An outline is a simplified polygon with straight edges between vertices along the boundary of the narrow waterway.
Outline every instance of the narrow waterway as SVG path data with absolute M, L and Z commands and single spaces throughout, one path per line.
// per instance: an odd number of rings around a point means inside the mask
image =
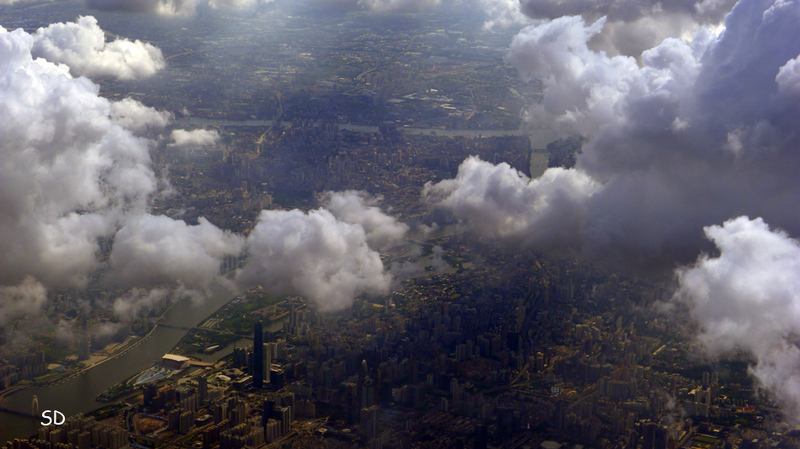
M 164 354 L 169 352 L 188 331 L 158 326 L 147 339 L 121 356 L 108 361 L 59 384 L 43 388 L 26 389 L 6 397 L 2 402 L 4 406 L 17 410 L 30 411 L 34 394 L 38 399 L 40 412 L 46 410 L 57 410 L 68 416 L 81 412 L 85 413 L 104 405 L 94 400 L 98 395 L 115 384 L 149 367 Z M 180 301 L 164 314 L 164 324 L 188 328 L 196 326 L 203 320 L 231 300 L 234 295 L 219 287 L 210 298 L 199 304 L 188 300 Z M 0 411 L 0 443 L 17 438 L 24 438 L 34 434 L 40 426 L 41 419 L 33 419 Z M 212 355 L 218 359 L 233 351 L 233 344 Z
M 534 148 L 543 148 L 559 136 L 554 131 L 545 129 L 537 130 L 506 130 L 502 129 L 488 130 L 454 129 L 424 128 L 398 127 L 398 131 L 411 135 L 422 135 L 452 137 L 471 137 L 475 138 L 525 136 L 529 137 Z M 273 125 L 274 120 L 241 120 L 215 119 L 196 117 L 184 117 L 175 121 L 180 125 L 230 127 L 269 127 Z M 374 133 L 378 132 L 378 126 L 347 123 L 339 123 L 339 128 L 344 130 Z M 280 126 L 290 126 L 293 122 L 282 121 Z

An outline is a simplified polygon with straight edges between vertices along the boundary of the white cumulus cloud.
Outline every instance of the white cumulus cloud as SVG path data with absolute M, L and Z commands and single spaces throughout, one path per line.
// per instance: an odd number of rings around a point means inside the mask
M 0 93 L 0 173 L 0 231 L 4 237 L 0 243 L 0 283 L 17 283 L 30 276 L 48 285 L 84 285 L 88 272 L 99 266 L 95 256 L 98 238 L 113 233 L 122 211 L 146 207 L 147 198 L 155 192 L 157 183 L 151 168 L 148 143 L 112 120 L 113 103 L 98 95 L 98 87 L 86 78 L 73 78 L 65 67 L 31 56 L 35 38 L 22 30 L 9 31 L 0 28 Z
M 180 220 L 174 220 L 165 216 L 141 215 L 127 220 L 124 226 L 116 233 L 110 259 L 114 280 L 124 285 L 141 286 L 156 283 L 176 281 L 189 288 L 205 288 L 217 279 L 224 256 L 237 256 L 244 250 L 244 238 L 227 231 L 222 231 L 203 218 L 199 218 L 199 225 L 191 226 Z
M 177 146 L 211 146 L 217 143 L 220 137 L 218 132 L 214 130 L 197 129 L 189 131 L 181 129 L 176 129 L 171 132 L 172 145 Z
M 123 39 L 106 42 L 106 36 L 93 16 L 84 16 L 71 23 L 55 23 L 43 28 L 39 28 L 33 36 L 34 43 L 31 52 L 34 57 L 41 57 L 51 62 L 66 64 L 74 76 L 102 77 L 107 76 L 123 79 L 133 79 L 149 77 L 164 67 L 165 63 L 161 50 L 148 43 Z
M 532 180 L 504 163 L 495 165 L 471 156 L 461 164 L 455 179 L 445 180 L 435 184 L 427 183 L 422 194 L 430 202 L 452 210 L 457 218 L 463 219 L 486 235 L 523 241 L 537 247 L 571 246 L 580 241 L 580 225 L 585 219 L 587 202 L 599 188 L 590 178 L 581 172 L 559 168 L 548 169 L 541 177 Z
M 112 121 L 117 124 L 126 129 L 134 131 L 140 131 L 148 129 L 162 129 L 168 125 L 173 118 L 173 114 L 163 111 L 159 111 L 154 108 L 148 107 L 137 101 L 130 98 L 126 98 L 112 103 L 110 116 Z
M 379 254 L 368 245 L 367 235 L 362 225 L 347 223 L 337 219 L 332 213 L 322 208 L 306 213 L 299 210 L 283 211 L 262 211 L 257 224 L 247 239 L 248 261 L 236 274 L 236 282 L 245 288 L 261 285 L 276 293 L 301 295 L 313 301 L 320 311 L 334 311 L 349 307 L 356 296 L 363 294 L 386 294 L 393 280 L 385 270 Z
M 800 276 L 800 243 L 781 231 L 773 230 L 760 218 L 739 217 L 718 225 L 706 227 L 705 234 L 719 249 L 718 257 L 702 256 L 693 264 L 677 270 L 679 285 L 675 300 L 688 306 L 692 317 L 700 326 L 699 340 L 710 356 L 720 356 L 743 350 L 756 361 L 749 371 L 783 408 L 788 419 L 796 424 L 800 411 L 800 374 L 796 371 L 800 363 L 800 348 L 797 343 L 800 336 Z
M 328 210 L 338 219 L 346 223 L 358 224 L 365 230 L 368 243 L 374 248 L 381 248 L 400 243 L 410 228 L 406 224 L 398 222 L 396 218 L 383 213 L 378 206 L 382 199 L 378 197 L 371 197 L 364 192 L 351 190 L 342 192 L 326 192 L 321 195 L 321 202 L 324 208 Z

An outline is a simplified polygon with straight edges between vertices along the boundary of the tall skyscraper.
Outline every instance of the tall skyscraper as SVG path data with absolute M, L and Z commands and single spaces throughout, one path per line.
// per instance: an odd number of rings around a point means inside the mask
M 253 387 L 260 390 L 263 386 L 264 372 L 264 356 L 263 333 L 263 329 L 261 321 L 255 324 L 254 334 L 253 357 Z
M 271 347 L 267 345 L 269 344 L 262 345 L 264 348 L 263 352 L 264 352 L 264 380 L 267 384 L 271 382 L 271 376 L 272 354 Z
M 200 397 L 200 401 L 204 404 L 207 399 L 208 393 L 208 384 L 207 377 L 203 375 L 198 378 L 198 393 Z

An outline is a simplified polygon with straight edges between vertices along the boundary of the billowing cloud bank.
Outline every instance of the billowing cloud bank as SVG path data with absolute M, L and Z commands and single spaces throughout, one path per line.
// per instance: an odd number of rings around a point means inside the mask
M 149 166 L 148 144 L 111 120 L 112 103 L 98 96 L 98 87 L 85 78 L 73 78 L 64 67 L 31 56 L 35 38 L 21 30 L 9 32 L 0 28 L 0 51 L 4 56 L 0 62 L 0 159 L 0 231 L 4 237 L 0 243 L 0 280 L 3 284 L 19 282 L 30 276 L 51 285 L 83 285 L 88 272 L 96 267 L 97 238 L 112 231 L 122 209 L 144 207 L 147 197 L 156 190 L 156 180 Z
M 725 19 L 725 28 L 719 35 L 700 29 L 692 40 L 666 39 L 636 59 L 592 50 L 588 43 L 622 12 L 613 10 L 614 4 L 599 4 L 610 17 L 586 22 L 595 13 L 561 17 L 525 28 L 513 41 L 507 58 L 524 79 L 541 79 L 545 87 L 543 102 L 530 106 L 526 119 L 531 126 L 554 127 L 566 135 L 576 132 L 588 137 L 573 169 L 556 172 L 567 182 L 555 182 L 553 168 L 539 179 L 529 180 L 503 164 L 496 166 L 472 158 L 463 162 L 455 179 L 425 186 L 428 201 L 446 208 L 484 234 L 515 239 L 535 248 L 568 247 L 578 254 L 631 267 L 666 269 L 697 262 L 677 271 L 681 287 L 675 300 L 685 302 L 701 329 L 700 340 L 711 356 L 742 349 L 756 360 L 751 372 L 783 405 L 791 421 L 800 411 L 800 350 L 797 345 L 798 325 L 800 244 L 788 236 L 800 236 L 800 179 L 800 137 L 796 127 L 800 114 L 800 1 L 740 0 Z M 699 256 L 708 245 L 708 237 L 720 250 L 719 257 Z M 766 222 L 785 231 L 771 231 Z M 574 3 L 552 3 L 564 8 Z
M 306 213 L 300 210 L 282 211 L 262 211 L 255 227 L 246 238 L 217 228 L 202 217 L 195 227 L 167 217 L 146 214 L 130 217 L 116 234 L 110 258 L 111 274 L 119 284 L 134 287 L 178 283 L 185 294 L 193 295 L 208 288 L 212 282 L 222 281 L 219 271 L 223 258 L 246 256 L 245 264 L 235 273 L 235 286 L 243 290 L 261 285 L 271 293 L 301 295 L 309 299 L 322 311 L 334 311 L 349 307 L 358 295 L 387 293 L 392 284 L 392 277 L 385 269 L 377 249 L 403 241 L 409 227 L 377 208 L 379 200 L 359 191 L 341 192 L 325 192 L 322 196 L 323 207 Z M 164 298 L 166 291 L 157 294 L 143 290 L 138 290 L 118 300 L 115 309 L 119 311 L 137 311 Z
M 645 50 L 656 45 L 668 37 L 677 38 L 696 33 L 702 26 L 714 28 L 720 24 L 736 3 L 736 0 L 700 0 L 680 1 L 666 0 L 602 1 L 580 0 L 520 0 L 521 12 L 534 19 L 554 19 L 566 16 L 579 16 L 590 22 L 594 22 L 601 18 L 607 19 L 606 25 L 595 38 L 595 43 L 598 47 L 631 56 L 638 56 Z
M 89 16 L 84 16 L 71 23 L 54 23 L 45 28 L 39 28 L 33 36 L 34 43 L 31 52 L 34 58 L 41 57 L 51 62 L 66 64 L 74 76 L 111 76 L 122 79 L 144 78 L 152 75 L 163 68 L 165 64 L 161 50 L 150 44 L 135 40 L 119 39 L 106 43 L 104 32 L 99 27 L 96 18 Z
M 677 270 L 680 286 L 675 298 L 688 306 L 692 316 L 700 326 L 699 340 L 711 356 L 728 354 L 741 350 L 753 357 L 756 362 L 749 371 L 784 409 L 787 419 L 796 423 L 800 412 L 800 349 L 796 343 L 800 332 L 800 250 L 800 242 L 788 237 L 784 232 L 771 230 L 763 220 L 740 217 L 726 222 L 721 226 L 705 227 L 705 235 L 719 247 L 719 257 L 701 256 L 694 265 Z
M 572 215 L 573 221 L 548 223 L 545 217 L 554 210 L 529 200 L 516 204 L 516 194 L 492 195 L 490 191 L 503 185 L 498 179 L 520 178 L 506 167 L 476 170 L 481 165 L 470 159 L 462 164 L 458 178 L 427 187 L 427 191 L 440 193 L 430 198 L 490 235 L 502 235 L 509 224 L 540 221 L 535 231 L 520 236 L 534 247 L 546 246 L 549 235 L 561 236 L 564 229 L 576 229 L 582 253 L 637 266 L 670 267 L 693 260 L 704 243 L 702 228 L 741 215 L 757 216 L 795 235 L 800 233 L 800 186 L 794 173 L 800 170 L 797 149 L 800 145 L 795 125 L 799 119 L 796 63 L 800 51 L 799 2 L 742 0 L 727 18 L 725 31 L 718 36 L 706 31 L 699 32 L 691 43 L 671 38 L 643 53 L 640 63 L 626 56 L 611 56 L 589 49 L 585 43 L 603 26 L 603 20 L 587 25 L 581 17 L 564 17 L 524 29 L 514 40 L 507 58 L 525 79 L 541 78 L 546 89 L 543 101 L 530 107 L 527 119 L 533 126 L 556 127 L 566 134 L 577 132 L 589 137 L 574 167 L 563 174 L 563 178 L 591 178 L 591 196 L 584 189 L 555 188 L 563 198 L 560 203 L 581 205 L 581 213 Z M 524 181 L 514 191 L 539 191 L 550 174 L 540 180 Z M 464 207 L 466 197 L 489 198 L 490 202 L 475 201 Z M 498 211 L 506 217 L 497 220 Z M 501 178 L 496 172 L 508 172 Z
M 385 214 L 378 207 L 381 198 L 372 197 L 361 191 L 325 192 L 320 197 L 321 208 L 307 212 L 298 210 L 284 211 L 262 211 L 255 227 L 247 238 L 246 245 L 247 263 L 236 273 L 235 282 L 244 289 L 259 285 L 277 294 L 301 295 L 311 300 L 322 311 L 336 311 L 350 306 L 355 298 L 362 294 L 383 294 L 389 291 L 393 280 L 391 274 L 387 272 L 377 250 L 401 242 L 408 231 L 408 226 Z
M 130 99 L 114 103 L 99 96 L 99 88 L 85 77 L 74 78 L 68 67 L 34 57 L 33 52 L 42 35 L 54 44 L 72 49 L 69 38 L 65 43 L 54 36 L 73 36 L 74 27 L 96 27 L 96 21 L 83 18 L 76 24 L 60 24 L 31 35 L 21 30 L 10 31 L 0 28 L 0 199 L 0 317 L 4 322 L 26 314 L 35 314 L 46 302 L 46 288 L 85 287 L 90 275 L 105 264 L 98 259 L 101 240 L 112 239 L 114 245 L 109 264 L 120 285 L 148 285 L 155 282 L 179 283 L 191 288 L 205 287 L 218 273 L 223 256 L 241 252 L 244 239 L 223 232 L 204 221 L 197 226 L 149 214 L 149 201 L 158 191 L 158 182 L 152 169 L 149 151 L 151 143 L 133 133 L 149 127 L 162 128 L 171 117 Z M 88 68 L 102 65 L 107 57 L 101 51 L 82 55 Z M 130 310 L 123 297 L 116 302 L 118 310 Z M 143 294 L 125 296 L 140 298 Z

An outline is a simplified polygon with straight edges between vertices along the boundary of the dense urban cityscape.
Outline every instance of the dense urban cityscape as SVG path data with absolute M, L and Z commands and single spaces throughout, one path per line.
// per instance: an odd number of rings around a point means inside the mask
M 701 79 L 747 12 L 764 19 L 757 33 L 796 28 L 800 3 L 777 1 L 789 12 L 770 23 L 772 2 L 728 2 L 726 29 L 712 34 L 707 14 L 690 37 L 669 35 L 631 57 L 590 40 L 603 28 L 627 23 L 614 9 L 584 18 L 559 51 L 516 59 L 526 32 L 543 48 L 559 39 L 551 24 L 573 25 L 534 14 L 536 1 L 510 1 L 515 24 L 489 26 L 478 5 L 507 4 L 499 0 L 417 2 L 410 12 L 394 10 L 383 1 L 265 2 L 231 10 L 221 2 L 20 1 L 0 2 L 0 116 L 3 159 L 16 161 L 47 147 L 32 163 L 0 167 L 0 233 L 0 396 L 0 439 L 8 449 L 482 448 L 755 449 L 800 447 L 797 393 L 800 286 L 793 279 L 800 264 L 793 165 L 797 161 L 783 150 L 795 143 L 800 58 L 753 63 L 773 67 L 762 111 L 743 94 L 727 105 L 744 126 L 720 126 L 702 104 L 722 98 L 724 78 Z M 91 33 L 101 33 L 100 46 L 125 41 L 128 66 L 146 48 L 157 67 L 145 75 L 77 64 L 75 55 L 57 58 L 51 47 L 77 45 Z M 699 162 L 686 155 L 650 156 L 612 140 L 621 136 L 635 143 L 673 145 L 723 150 Z M 24 116 L 37 91 L 62 109 L 41 118 Z M 553 123 L 540 118 L 563 107 L 549 96 L 585 96 Z M 793 30 L 784 43 L 791 58 L 800 53 L 800 35 Z M 684 104 L 663 92 L 693 92 L 715 85 Z M 558 85 L 560 63 L 581 73 L 567 76 L 576 86 Z M 74 191 L 44 176 L 88 180 Z M 723 173 L 689 189 L 706 168 Z M 679 14 L 666 2 L 653 1 L 652 11 Z M 680 140 L 708 124 L 708 137 Z M 694 51 L 692 70 L 674 68 Z M 82 29 L 70 37 L 54 24 Z M 19 209 L 10 197 L 32 198 Z M 84 236 L 88 250 L 66 236 Z M 611 67 L 628 78 L 604 74 Z M 591 85 L 595 75 L 609 84 Z M 728 263 L 733 253 L 746 262 Z

